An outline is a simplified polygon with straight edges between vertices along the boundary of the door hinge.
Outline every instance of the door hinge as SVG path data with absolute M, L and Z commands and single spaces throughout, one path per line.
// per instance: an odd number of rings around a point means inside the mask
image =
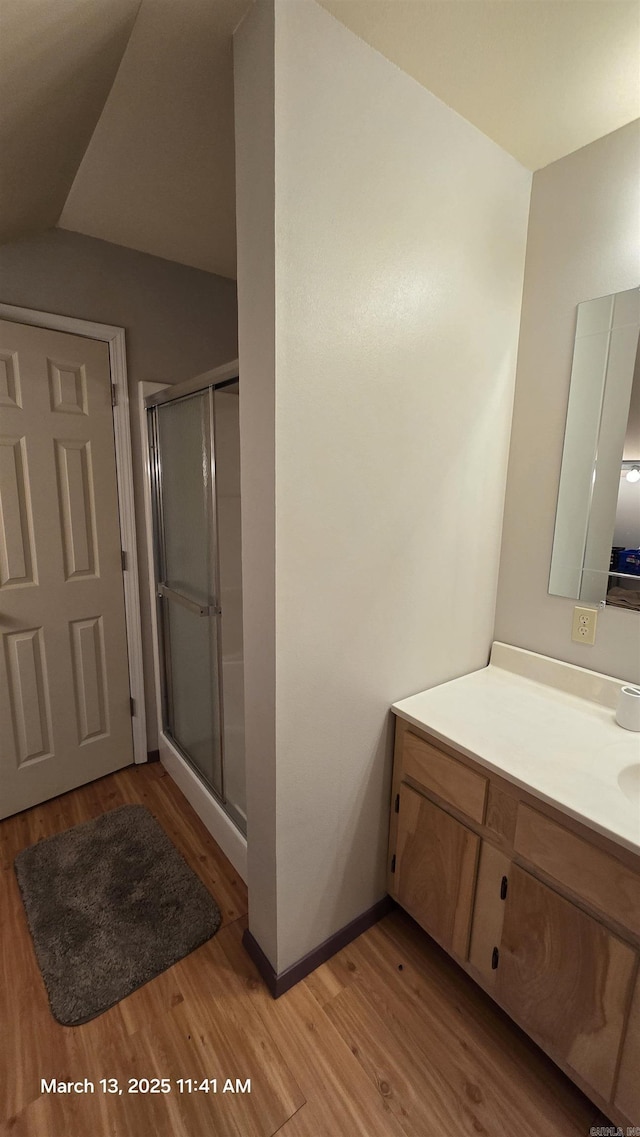
M 396 869 L 396 856 L 395 853 L 392 857 L 391 862 L 391 873 L 395 873 Z
M 498 968 L 499 960 L 499 950 L 497 946 L 495 946 L 492 951 L 491 968 L 494 970 Z
M 400 796 L 398 793 L 395 798 L 395 803 L 394 808 L 396 813 L 399 813 L 400 803 Z
M 506 875 L 502 877 L 500 889 L 500 898 L 505 901 L 508 889 L 508 879 Z
M 135 717 L 136 713 L 136 707 L 135 700 L 131 695 L 130 697 L 130 711 L 131 717 Z
M 111 403 L 112 407 L 116 407 L 118 403 L 117 392 L 117 386 L 112 383 L 111 386 Z
M 127 553 L 125 550 L 121 550 L 121 558 L 122 572 L 127 571 L 128 566 L 127 561 Z

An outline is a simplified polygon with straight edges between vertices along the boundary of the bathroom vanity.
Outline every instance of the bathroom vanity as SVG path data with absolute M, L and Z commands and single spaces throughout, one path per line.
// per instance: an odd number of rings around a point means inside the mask
M 396 727 L 388 874 L 388 891 L 616 1124 L 623 1126 L 640 1125 L 640 737 L 617 726 L 614 716 L 620 681 L 506 645 L 494 644 L 489 667 L 394 704 Z

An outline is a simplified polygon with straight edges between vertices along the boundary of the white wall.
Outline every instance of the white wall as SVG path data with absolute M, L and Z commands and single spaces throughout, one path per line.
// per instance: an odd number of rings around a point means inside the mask
M 272 161 L 258 117 L 272 94 L 255 79 L 259 56 L 268 79 L 274 44 L 266 0 L 256 5 L 236 36 L 236 78 L 240 356 L 245 420 L 260 388 L 275 383 L 275 626 L 270 655 L 262 658 L 268 684 L 276 662 L 276 883 L 259 837 L 274 806 L 249 789 L 250 928 L 280 972 L 384 895 L 390 764 L 390 702 L 486 664 L 491 643 L 531 176 L 502 150 L 309 0 L 277 0 L 275 8 L 275 231 L 265 198 L 271 193 Z M 261 292 L 254 284 L 264 254 L 248 240 L 258 200 L 264 208 L 262 242 L 275 251 L 275 377 L 271 369 L 274 279 L 264 273 Z M 243 477 L 260 462 L 243 434 Z M 274 553 L 269 530 L 262 545 L 262 565 L 271 573 Z M 243 509 L 252 509 L 247 481 L 243 479 Z M 271 883 L 271 896 L 263 903 L 257 885 Z
M 156 707 L 149 595 L 146 585 L 147 543 L 144 523 L 143 464 L 136 386 L 142 380 L 173 383 L 235 359 L 237 351 L 237 318 L 235 282 L 216 275 L 57 228 L 0 247 L 0 302 L 125 327 L 131 416 L 136 516 L 138 525 L 138 557 L 141 586 L 141 605 L 148 749 L 157 748 Z
M 222 608 L 221 639 L 223 691 L 224 763 L 224 790 L 226 800 L 246 824 L 246 777 L 245 766 L 242 601 L 241 498 L 240 467 L 239 397 L 238 390 L 220 389 L 215 392 L 215 466 L 220 603 Z
M 640 122 L 632 123 L 534 174 L 533 181 L 519 352 L 496 619 L 496 639 L 633 681 L 640 681 L 639 614 L 610 606 L 599 614 L 596 644 L 592 647 L 571 643 L 572 614 L 575 601 L 549 595 L 547 591 L 576 322 L 576 309 L 579 302 L 637 287 L 640 282 L 640 178 Z
M 275 199 L 274 162 L 274 13 L 271 3 L 257 3 L 234 36 L 235 136 L 236 169 L 242 173 L 236 180 L 236 217 L 242 220 L 237 235 L 237 257 L 242 268 L 238 281 L 238 336 L 240 359 L 240 426 L 242 518 L 242 552 L 246 786 L 250 857 L 247 866 L 251 913 L 251 930 L 266 954 L 275 964 L 277 957 L 276 780 L 275 625 L 275 271 L 274 222 Z

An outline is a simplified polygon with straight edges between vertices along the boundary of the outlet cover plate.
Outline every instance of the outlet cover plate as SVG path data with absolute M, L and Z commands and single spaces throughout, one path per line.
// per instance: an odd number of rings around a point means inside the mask
M 572 629 L 572 641 L 588 645 L 594 645 L 596 636 L 596 628 L 598 609 L 576 606 L 574 609 Z

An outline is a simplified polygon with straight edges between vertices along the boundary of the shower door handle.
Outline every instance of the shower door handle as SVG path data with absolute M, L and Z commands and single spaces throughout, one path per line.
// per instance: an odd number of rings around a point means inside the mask
M 205 617 L 221 614 L 221 608 L 216 605 L 204 605 L 194 600 L 171 588 L 164 583 L 159 583 L 157 593 L 158 597 L 164 598 L 172 602 L 178 603 L 193 613 L 201 617 Z

